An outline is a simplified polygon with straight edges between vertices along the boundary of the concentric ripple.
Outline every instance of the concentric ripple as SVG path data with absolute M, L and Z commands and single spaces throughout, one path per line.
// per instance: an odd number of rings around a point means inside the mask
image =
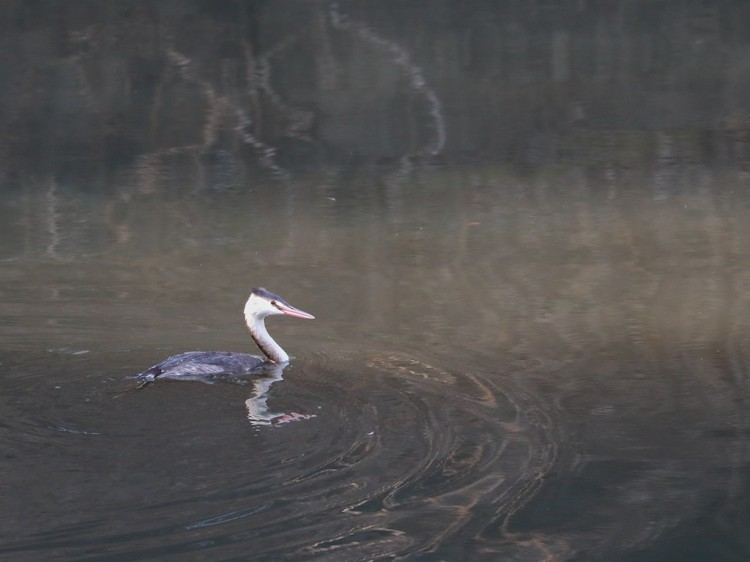
M 0 550 L 19 559 L 37 559 L 53 552 L 90 559 L 166 559 L 200 551 L 212 558 L 249 556 L 259 559 L 314 560 L 360 560 L 418 555 L 427 559 L 453 556 L 462 549 L 476 554 L 478 537 L 487 556 L 527 553 L 532 559 L 547 551 L 563 548 L 510 533 L 507 522 L 533 495 L 556 461 L 560 437 L 545 407 L 508 377 L 454 371 L 412 356 L 393 354 L 359 357 L 322 354 L 294 362 L 279 379 L 262 385 L 263 407 L 275 415 L 299 414 L 280 423 L 252 424 L 244 404 L 258 394 L 258 379 L 211 384 L 163 382 L 135 391 L 121 379 L 77 396 L 73 383 L 51 385 L 38 380 L 25 396 L 12 432 L 16 441 L 41 440 L 39 447 L 26 447 L 24 463 L 43 477 L 18 508 L 19 538 Z M 7 461 L 4 467 L 16 485 L 22 478 Z M 93 358 L 80 357 L 70 361 L 84 365 Z

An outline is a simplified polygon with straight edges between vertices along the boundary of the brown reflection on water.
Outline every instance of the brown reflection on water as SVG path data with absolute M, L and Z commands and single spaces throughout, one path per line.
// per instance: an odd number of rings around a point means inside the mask
M 748 207 L 742 197 L 742 177 L 716 177 L 710 192 L 694 182 L 662 195 L 655 190 L 653 176 L 627 177 L 639 189 L 601 188 L 604 177 L 585 177 L 571 169 L 553 177 L 519 178 L 503 171 L 422 170 L 406 180 L 397 192 L 381 192 L 376 179 L 357 178 L 348 194 L 338 190 L 337 183 L 352 183 L 351 178 L 307 178 L 239 193 L 185 195 L 162 189 L 155 193 L 138 193 L 122 180 L 118 196 L 85 195 L 52 179 L 30 180 L 23 189 L 11 190 L 4 195 L 0 243 L 7 306 L 28 297 L 28 303 L 102 296 L 108 306 L 155 302 L 174 304 L 187 301 L 201 309 L 201 322 L 222 324 L 216 306 L 224 314 L 254 283 L 276 287 L 280 293 L 313 294 L 332 309 L 333 330 L 341 321 L 344 335 L 355 324 L 355 336 L 410 346 L 451 347 L 461 354 L 485 353 L 497 350 L 535 356 L 558 353 L 582 355 L 593 349 L 611 346 L 638 346 L 644 353 L 657 345 L 714 352 L 733 341 L 738 346 L 750 312 L 744 296 L 750 262 L 745 251 Z

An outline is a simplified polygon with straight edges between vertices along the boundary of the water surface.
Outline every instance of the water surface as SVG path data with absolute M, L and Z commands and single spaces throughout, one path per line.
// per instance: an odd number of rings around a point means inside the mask
M 295 14 L 261 3 L 227 3 L 224 8 L 168 3 L 48 9 L 34 19 L 20 3 L 7 7 L 8 40 L 18 47 L 19 59 L 5 61 L 4 73 L 15 78 L 8 94 L 0 211 L 0 328 L 2 557 L 14 560 L 741 560 L 748 556 L 748 333 L 750 326 L 747 173 L 748 136 L 742 124 L 744 70 L 725 45 L 745 40 L 733 21 L 744 16 L 741 5 L 670 12 L 670 3 L 614 11 L 542 7 L 515 12 L 480 2 L 471 11 L 451 2 L 408 3 L 392 11 L 364 2 L 334 7 L 301 3 Z M 284 370 L 262 376 L 201 382 L 157 382 L 139 390 L 131 376 L 174 353 L 200 349 L 256 352 L 242 324 L 242 305 L 253 286 L 266 286 L 317 319 L 271 318 L 268 329 L 294 358 Z

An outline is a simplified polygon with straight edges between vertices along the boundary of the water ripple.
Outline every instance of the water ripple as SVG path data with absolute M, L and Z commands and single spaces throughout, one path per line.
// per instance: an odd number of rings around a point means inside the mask
M 396 353 L 359 357 L 320 353 L 288 367 L 282 379 L 265 386 L 268 410 L 317 415 L 278 426 L 249 425 L 243 407 L 253 384 L 158 383 L 137 391 L 88 389 L 84 400 L 71 384 L 49 381 L 16 396 L 23 405 L 12 430 L 16 444 L 40 439 L 55 447 L 26 447 L 25 465 L 34 466 L 40 482 L 23 498 L 9 499 L 17 508 L 18 541 L 0 547 L 0 553 L 16 558 L 59 551 L 73 557 L 95 552 L 101 559 L 114 560 L 153 556 L 177 559 L 197 549 L 216 557 L 241 556 L 251 544 L 255 558 L 295 560 L 355 560 L 416 555 L 444 558 L 455 545 L 469 545 L 481 535 L 484 552 L 494 553 L 544 550 L 532 538 L 508 531 L 507 521 L 535 494 L 557 460 L 560 435 L 546 407 L 509 377 L 450 369 L 433 361 Z M 5 486 L 24 480 L 16 471 Z M 88 355 L 78 358 L 82 362 L 96 360 Z

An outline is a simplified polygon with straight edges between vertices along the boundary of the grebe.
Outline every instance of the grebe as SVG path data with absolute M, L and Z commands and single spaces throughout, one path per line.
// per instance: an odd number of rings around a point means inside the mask
M 242 375 L 261 370 L 267 366 L 287 363 L 290 357 L 271 337 L 265 327 L 264 320 L 267 316 L 282 314 L 305 319 L 314 319 L 314 316 L 290 305 L 279 296 L 263 288 L 253 288 L 244 308 L 244 315 L 246 324 L 251 336 L 266 357 L 262 357 L 245 353 L 192 351 L 172 356 L 136 376 L 143 386 L 157 379 L 200 379 L 215 375 Z

